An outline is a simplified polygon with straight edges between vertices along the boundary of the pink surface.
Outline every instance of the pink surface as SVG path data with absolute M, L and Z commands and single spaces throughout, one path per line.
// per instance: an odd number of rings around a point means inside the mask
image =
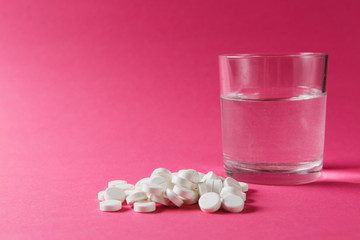
M 205 239 L 247 238 L 261 239 L 360 239 L 360 196 L 359 103 L 358 58 L 360 52 L 359 1 L 206 1 L 0 1 L 0 167 L 0 239 L 102 239 L 106 237 L 130 239 L 165 239 Z M 205 172 L 211 170 L 224 176 L 222 164 L 217 54 L 243 52 L 286 52 L 290 51 L 320 51 L 330 53 L 328 73 L 328 98 L 324 176 L 316 183 L 300 186 L 268 186 L 252 185 L 245 211 L 240 214 L 206 214 L 193 207 L 178 209 L 160 208 L 155 214 L 137 214 L 127 208 L 117 213 L 103 213 L 98 210 L 97 192 L 104 189 L 108 180 L 120 178 L 134 182 L 150 174 L 153 168 L 166 167 L 173 171 L 183 168 L 192 168 Z

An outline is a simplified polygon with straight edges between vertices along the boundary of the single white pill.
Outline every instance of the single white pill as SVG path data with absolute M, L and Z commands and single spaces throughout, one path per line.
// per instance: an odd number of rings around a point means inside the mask
M 223 198 L 228 195 L 231 194 L 237 195 L 241 197 L 245 202 L 246 200 L 246 193 L 242 192 L 239 188 L 231 187 L 232 186 L 227 186 L 223 188 L 220 194 L 221 197 Z
M 202 177 L 201 182 L 205 182 L 210 179 L 215 179 L 218 177 L 214 174 L 215 173 L 211 171 L 209 172 L 203 176 L 203 179 Z
M 200 172 L 198 172 L 199 176 L 199 180 L 203 180 L 201 179 L 206 175 L 204 173 Z
M 227 186 L 223 187 L 221 191 L 220 195 L 223 199 L 226 195 L 232 194 L 240 196 L 242 192 L 241 189 L 234 187 L 230 186 Z
M 198 193 L 199 191 L 198 183 L 193 183 L 191 187 L 191 191 L 192 190 Z
M 121 185 L 117 185 L 113 186 L 121 189 L 124 191 L 129 190 L 134 190 L 135 188 L 133 184 L 119 184 Z
M 193 183 L 190 181 L 186 179 L 179 176 L 176 176 L 172 178 L 172 183 L 176 185 L 182 186 L 186 188 L 191 188 Z
M 213 192 L 215 192 L 219 194 L 220 194 L 221 190 L 222 190 L 223 184 L 221 180 L 220 179 L 216 179 L 214 180 L 213 181 Z
M 101 191 L 99 192 L 98 193 L 98 200 L 102 201 L 105 200 L 104 197 L 105 191 Z
M 181 197 L 185 199 L 192 199 L 196 194 L 195 192 L 189 189 L 185 188 L 181 186 L 175 185 L 173 189 L 174 193 L 175 193 Z
M 225 178 L 221 176 L 217 176 L 217 179 L 220 179 L 222 182 L 226 179 Z
M 139 201 L 141 202 L 136 202 L 133 204 L 133 208 L 135 212 L 139 212 L 143 213 L 152 212 L 156 210 L 156 206 L 155 202 L 149 201 Z
M 198 202 L 201 210 L 204 212 L 210 212 L 208 213 L 215 212 L 221 207 L 221 200 L 219 194 L 218 194 L 214 192 L 208 192 L 201 196 Z
M 199 199 L 199 195 L 198 193 L 194 193 L 196 194 L 191 198 L 187 199 L 183 199 L 182 197 L 182 199 L 184 203 L 184 205 L 191 205 L 197 203 Z
M 153 170 L 152 174 L 164 173 L 167 174 L 171 175 L 172 174 L 171 171 L 165 168 L 157 168 Z
M 135 190 L 126 190 L 124 191 L 126 196 L 126 197 L 136 192 Z
M 113 180 L 108 182 L 108 187 L 114 187 L 116 185 L 127 184 L 127 181 L 123 180 Z
M 222 206 L 226 211 L 233 212 L 241 212 L 244 208 L 244 201 L 240 196 L 232 194 L 228 194 L 230 195 L 226 195 L 223 199 Z
M 164 191 L 164 190 L 163 186 L 155 184 L 145 183 L 143 186 L 143 191 L 149 194 L 156 195 L 161 195 Z
M 122 208 L 122 204 L 121 201 L 115 200 L 106 200 L 101 202 L 100 203 L 100 210 L 103 211 L 118 211 Z
M 172 175 L 171 171 L 167 170 L 169 169 L 163 168 L 159 168 L 155 169 L 152 173 L 150 178 L 151 178 L 155 176 L 161 176 L 165 178 L 169 181 L 171 181 Z
M 155 176 L 150 177 L 150 179 L 149 183 L 151 184 L 158 185 L 162 186 L 164 191 L 165 191 L 168 186 L 168 180 L 166 178 L 159 175 L 155 175 Z
M 150 180 L 150 178 L 144 178 L 140 180 L 135 184 L 135 191 L 139 191 L 139 192 L 143 191 L 143 186 L 144 184 L 149 182 Z
M 148 198 L 146 193 L 144 192 L 137 192 L 130 194 L 126 199 L 127 204 L 129 205 L 134 203 L 135 202 L 147 200 L 147 198 Z
M 173 189 L 174 185 L 172 182 L 169 182 L 168 187 L 169 189 Z
M 197 203 L 199 198 L 197 197 L 198 198 L 188 199 L 182 199 L 184 203 L 184 205 L 192 205 Z
M 206 184 L 206 188 L 207 192 L 213 192 L 214 188 L 213 190 L 214 183 L 214 179 L 209 179 L 205 181 Z
M 199 175 L 197 171 L 193 169 L 183 169 L 185 170 L 181 170 L 178 172 L 178 176 L 179 176 L 188 180 L 194 183 L 198 183 L 200 179 L 199 180 Z
M 240 184 L 234 179 L 230 177 L 227 177 L 224 181 L 224 186 L 230 186 L 242 189 Z
M 209 191 L 207 191 L 206 183 L 205 182 L 201 182 L 198 184 L 199 192 L 200 196 L 201 196 Z
M 248 184 L 244 182 L 238 182 L 240 185 L 243 192 L 247 192 L 248 190 Z
M 241 193 L 239 196 L 242 197 L 243 200 L 246 201 L 246 193 L 242 192 Z
M 153 202 L 159 203 L 166 206 L 169 206 L 170 201 L 169 200 L 169 199 L 161 195 L 151 195 L 150 198 Z
M 184 203 L 182 199 L 175 193 L 174 192 L 173 190 L 169 189 L 166 190 L 166 195 L 167 197 L 172 203 L 178 207 L 181 207 Z
M 122 202 L 123 202 L 125 198 L 125 194 L 123 190 L 117 187 L 110 187 L 105 190 L 104 197 L 105 200 L 118 200 Z

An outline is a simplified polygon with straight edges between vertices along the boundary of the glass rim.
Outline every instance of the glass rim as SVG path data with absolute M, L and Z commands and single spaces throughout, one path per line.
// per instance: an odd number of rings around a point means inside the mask
M 328 55 L 327 53 L 319 52 L 291 52 L 289 53 L 249 53 L 229 54 L 220 54 L 219 57 L 222 58 L 248 58 L 267 57 L 306 57 L 310 56 L 317 57 L 328 57 Z

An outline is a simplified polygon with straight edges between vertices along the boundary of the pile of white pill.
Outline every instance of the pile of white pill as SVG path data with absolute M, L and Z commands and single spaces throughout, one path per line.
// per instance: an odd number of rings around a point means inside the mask
M 122 207 L 122 205 L 125 200 L 128 205 L 132 205 L 135 212 L 152 212 L 156 210 L 156 203 L 167 206 L 175 206 L 180 207 L 184 204 L 189 205 L 198 203 L 200 208 L 204 212 L 215 212 L 221 208 L 230 212 L 242 212 L 246 198 L 246 193 L 248 190 L 248 184 L 237 181 L 231 177 L 225 178 L 216 175 L 211 171 L 205 174 L 192 169 L 186 169 L 171 173 L 168 169 L 162 168 L 157 168 L 152 173 L 150 177 L 144 178 L 138 181 L 135 185 L 129 184 L 124 180 L 115 180 L 108 182 L 108 189 L 98 192 L 98 198 L 100 201 L 100 211 L 119 211 Z

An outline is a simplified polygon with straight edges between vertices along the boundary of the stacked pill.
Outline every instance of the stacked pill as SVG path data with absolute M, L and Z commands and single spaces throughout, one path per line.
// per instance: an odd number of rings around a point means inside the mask
M 246 198 L 246 193 L 249 185 L 243 182 L 239 182 L 230 177 L 224 178 L 216 175 L 211 171 L 205 174 L 192 169 L 184 169 L 173 173 L 164 168 L 158 168 L 153 171 L 151 175 L 138 181 L 135 185 L 129 184 L 124 180 L 115 180 L 108 182 L 108 189 L 98 192 L 98 198 L 100 201 L 100 211 L 118 211 L 122 208 L 122 204 L 125 200 L 128 205 L 132 205 L 135 212 L 152 212 L 156 210 L 156 204 L 180 207 L 183 205 L 190 205 L 198 203 L 201 210 L 210 213 L 215 212 L 222 208 L 227 211 L 232 212 L 242 212 Z

